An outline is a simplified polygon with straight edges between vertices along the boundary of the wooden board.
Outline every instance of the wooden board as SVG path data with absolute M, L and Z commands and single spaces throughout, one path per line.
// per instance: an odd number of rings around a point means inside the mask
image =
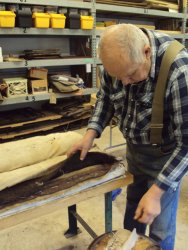
M 154 25 L 140 24 L 133 24 L 136 26 L 140 28 L 145 28 L 151 30 L 155 30 L 155 26 Z M 105 27 L 96 27 L 97 30 L 99 30 L 103 31 L 107 28 Z
M 64 125 L 68 125 L 77 121 L 79 121 L 90 118 L 90 115 L 85 115 L 81 117 L 76 119 L 72 119 L 68 121 L 57 121 L 52 124 L 48 125 L 39 125 L 38 127 L 34 128 L 34 127 L 30 129 L 24 129 L 21 131 L 5 133 L 0 134 L 0 139 L 4 140 L 11 139 L 21 136 L 24 136 L 32 134 L 39 132 L 43 132 L 51 130 L 59 127 Z
M 1 126 L 0 125 L 0 129 L 9 128 L 14 128 L 23 126 L 27 124 L 36 123 L 43 121 L 54 120 L 62 118 L 62 115 L 49 113 L 50 112 L 45 112 L 45 116 L 40 118 L 38 118 L 34 120 L 26 121 L 18 123 L 9 124 Z
M 72 205 L 99 195 L 104 194 L 113 190 L 120 187 L 126 186 L 132 182 L 132 175 L 128 174 L 124 176 L 112 180 L 96 186 L 92 187 L 70 196 L 63 198 L 61 198 L 62 191 L 55 195 L 50 197 L 54 197 L 54 201 L 50 202 L 43 200 L 37 205 L 33 201 L 29 206 L 25 206 L 22 210 L 17 207 L 9 207 L 9 209 L 0 210 L 0 230 L 6 229 L 6 228 L 18 225 L 19 224 L 36 218 L 40 216 L 46 215 L 55 211 Z M 7 213 L 3 215 L 4 212 L 8 212 Z
M 143 28 L 151 30 L 155 30 L 155 26 L 153 25 L 149 25 L 139 24 L 135 24 L 135 26 L 137 26 L 139 28 Z
M 33 173 L 28 173 L 28 180 L 24 181 L 24 180 L 20 178 L 16 181 L 22 181 L 12 186 L 14 180 L 9 180 L 3 186 L 9 186 L 0 192 L 0 209 L 2 209 L 15 204 L 21 204 L 27 201 L 31 201 L 36 198 L 41 197 L 45 197 L 52 194 L 59 192 L 59 191 L 68 189 L 80 184 L 84 181 L 97 178 L 102 176 L 106 174 L 111 168 L 111 164 L 100 164 L 86 167 L 82 169 L 79 169 L 75 171 L 71 171 L 70 167 L 70 172 L 62 175 L 61 170 L 61 166 L 63 166 L 62 162 L 66 160 L 66 155 L 56 158 L 56 163 L 51 163 L 50 166 L 46 163 L 45 169 L 42 173 L 40 172 L 36 173 L 37 170 L 35 168 L 35 175 L 30 175 Z M 19 172 L 20 169 L 15 171 L 15 172 Z M 23 174 L 20 176 L 23 177 Z
M 176 10 L 178 11 L 179 10 L 179 6 L 177 2 L 175 3 L 170 2 L 166 1 L 151 0 L 139 1 L 137 2 L 117 0 L 96 0 L 97 3 L 106 4 L 121 6 L 129 7 L 142 8 L 150 8 L 165 9 L 169 10 L 170 9 Z
M 178 4 L 175 4 L 164 1 L 154 0 L 144 0 L 153 8 L 160 8 L 169 9 L 167 10 L 172 9 L 178 11 L 179 9 L 179 8 Z
M 127 2 L 119 0 L 96 0 L 97 3 L 101 3 L 115 5 L 130 7 L 146 7 L 147 5 L 145 2 L 141 3 Z

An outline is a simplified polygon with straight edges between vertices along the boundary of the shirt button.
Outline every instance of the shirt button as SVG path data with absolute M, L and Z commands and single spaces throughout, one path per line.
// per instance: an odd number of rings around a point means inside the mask
M 129 129 L 125 128 L 125 132 L 126 131 Z
M 131 116 L 129 113 L 128 117 L 130 118 Z
M 133 100 L 135 99 L 131 99 L 131 102 L 135 101 Z

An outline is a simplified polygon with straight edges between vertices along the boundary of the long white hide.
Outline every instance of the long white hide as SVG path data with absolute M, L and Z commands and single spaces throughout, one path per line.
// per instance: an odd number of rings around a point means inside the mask
M 36 164 L 30 166 L 24 167 L 7 172 L 1 173 L 0 174 L 0 191 L 4 189 L 12 186 L 22 182 L 28 180 L 38 177 L 42 176 L 47 170 L 49 170 L 59 163 L 66 159 L 68 157 L 65 155 L 61 155 L 63 156 L 58 156 Z
M 21 140 L 0 144 L 0 173 L 24 167 L 35 164 L 54 157 L 65 154 L 72 145 L 80 140 L 83 137 L 79 133 L 73 132 L 67 132 L 63 133 L 55 133 L 43 136 L 38 136 Z

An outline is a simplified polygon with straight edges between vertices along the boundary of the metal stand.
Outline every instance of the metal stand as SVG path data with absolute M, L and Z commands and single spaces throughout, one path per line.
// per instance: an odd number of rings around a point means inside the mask
M 74 212 L 72 212 L 73 215 L 80 223 L 91 236 L 92 238 L 93 236 L 93 239 L 97 238 L 98 236 L 91 228 L 83 219 L 78 213 Z
M 112 145 L 112 132 L 113 126 L 113 122 L 111 119 L 109 126 L 110 130 L 110 134 L 109 147 L 105 148 L 105 151 L 112 148 L 116 148 L 117 147 L 126 145 L 126 142 L 121 144 Z
M 106 233 L 111 232 L 112 232 L 112 192 L 109 192 L 105 194 L 105 231 Z
M 73 214 L 74 213 L 76 213 L 76 206 L 75 204 L 73 205 L 68 207 L 68 216 L 69 224 L 69 228 L 64 234 L 66 238 L 72 237 L 78 234 L 79 233 L 81 233 L 80 229 L 77 226 L 77 220 Z
M 77 226 L 77 219 L 79 222 L 84 228 L 94 239 L 98 237 L 98 236 L 92 229 L 83 219 L 76 211 L 76 204 L 73 205 L 68 207 L 68 214 L 69 224 L 69 228 L 64 234 L 66 238 L 68 238 L 76 235 L 79 233 L 81 233 L 80 229 Z M 112 192 L 109 192 L 105 193 L 105 232 L 111 232 L 112 230 Z

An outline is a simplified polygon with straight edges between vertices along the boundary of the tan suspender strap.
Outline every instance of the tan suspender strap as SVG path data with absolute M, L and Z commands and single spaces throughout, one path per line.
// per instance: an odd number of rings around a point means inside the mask
M 150 134 L 150 143 L 153 144 L 161 144 L 162 142 L 162 135 L 163 123 L 164 103 L 164 99 L 167 82 L 168 74 L 169 74 L 169 70 L 175 58 L 179 52 L 179 51 L 183 49 L 184 47 L 182 44 L 175 40 L 168 47 L 162 59 L 156 86 L 155 90 L 154 95 L 152 106 L 151 122 L 150 129 L 151 129 Z

